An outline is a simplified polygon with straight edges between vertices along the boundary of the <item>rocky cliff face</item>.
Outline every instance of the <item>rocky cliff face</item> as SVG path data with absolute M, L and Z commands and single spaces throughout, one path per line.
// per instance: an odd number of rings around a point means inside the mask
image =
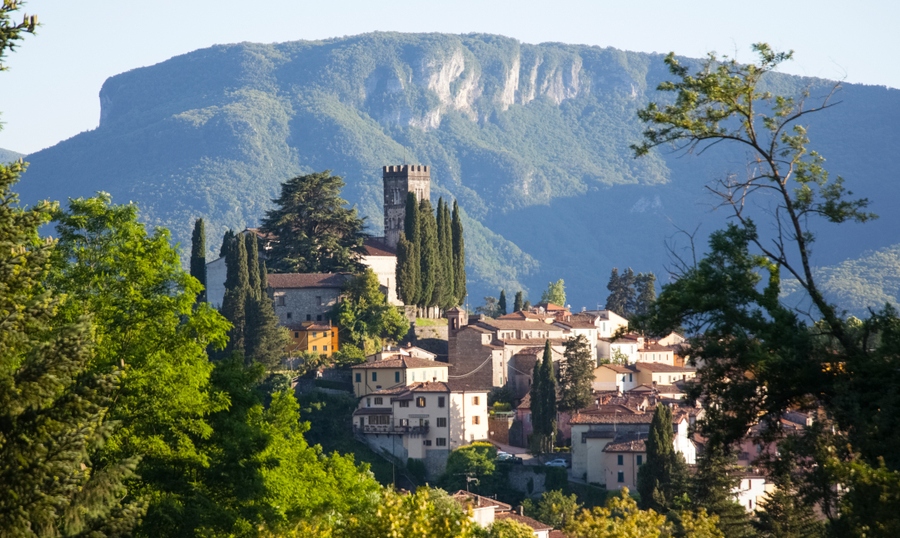
M 100 91 L 102 110 L 99 127 L 34 155 L 21 189 L 25 200 L 89 195 L 98 190 L 110 191 L 119 202 L 137 201 L 147 222 L 171 228 L 176 239 L 187 245 L 192 218 L 207 217 L 213 251 L 224 229 L 256 225 L 283 180 L 298 174 L 327 168 L 347 179 L 346 197 L 368 217 L 371 233 L 381 234 L 381 165 L 416 161 L 432 165 L 433 197 L 455 198 L 466 211 L 472 304 L 478 304 L 484 294 L 529 289 L 533 301 L 549 280 L 564 278 L 575 305 L 595 307 L 605 299 L 605 282 L 612 265 L 663 272 L 665 244 L 678 227 L 691 230 L 699 222 L 722 221 L 708 213 L 702 184 L 743 167 L 743 154 L 712 152 L 700 160 L 655 154 L 635 161 L 629 148 L 642 133 L 634 112 L 650 99 L 660 99 L 653 89 L 667 76 L 660 56 L 565 44 L 528 45 L 501 36 L 379 33 L 325 41 L 215 46 L 111 77 Z M 844 105 L 813 121 L 811 134 L 837 173 L 864 180 L 853 190 L 884 200 L 900 199 L 900 187 L 886 178 L 885 147 L 893 147 L 900 115 L 900 91 L 850 86 L 844 93 Z M 828 87 L 830 82 L 775 76 L 772 83 L 783 93 Z M 874 231 L 852 242 L 857 250 L 886 246 Z M 818 252 L 828 255 L 841 251 L 823 243 Z M 889 217 L 876 226 L 900 225 L 900 218 Z

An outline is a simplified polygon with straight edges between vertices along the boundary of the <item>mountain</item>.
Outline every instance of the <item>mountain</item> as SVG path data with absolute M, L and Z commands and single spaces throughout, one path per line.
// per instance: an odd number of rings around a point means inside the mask
M 432 168 L 432 197 L 456 198 L 465 212 L 471 307 L 480 304 L 482 296 L 525 289 L 535 302 L 549 281 L 564 278 L 572 307 L 595 307 L 605 301 L 608 275 L 613 266 L 656 271 L 665 282 L 666 243 L 683 256 L 686 236 L 677 230 L 697 231 L 693 242 L 702 249 L 708 231 L 722 226 L 727 215 L 715 211 L 703 186 L 728 174 L 746 171 L 746 155 L 738 148 L 717 147 L 700 156 L 660 152 L 635 160 L 628 145 L 639 141 L 642 128 L 634 113 L 650 100 L 666 99 L 654 90 L 668 75 L 660 55 L 555 43 L 529 45 L 502 36 L 376 33 L 330 40 L 214 46 L 109 78 L 100 90 L 100 126 L 30 156 L 31 166 L 18 188 L 24 200 L 86 196 L 100 190 L 110 192 L 117 202 L 137 201 L 147 222 L 168 227 L 187 250 L 193 218 L 204 216 L 213 253 L 225 229 L 256 225 L 283 181 L 298 174 L 327 169 L 347 179 L 345 195 L 368 219 L 370 233 L 382 233 L 380 166 L 408 162 L 429 164 Z M 809 118 L 809 135 L 833 174 L 843 175 L 856 194 L 869 197 L 882 218 L 871 224 L 822 227 L 815 249 L 816 262 L 826 267 L 899 242 L 900 213 L 892 210 L 900 198 L 900 182 L 894 181 L 892 154 L 900 136 L 900 90 L 847 84 L 839 94 L 840 104 Z M 824 96 L 835 85 L 831 81 L 772 74 L 766 84 L 779 93 Z
M 22 158 L 26 156 L 17 152 L 5 149 L 0 148 L 0 162 L 5 163 L 15 161 Z

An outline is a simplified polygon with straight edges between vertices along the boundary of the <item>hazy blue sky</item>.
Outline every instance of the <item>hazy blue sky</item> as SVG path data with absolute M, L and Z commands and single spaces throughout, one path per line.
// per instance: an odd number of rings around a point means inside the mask
M 5 128 L 0 133 L 0 148 L 29 153 L 98 126 L 99 115 L 98 91 L 107 77 L 138 67 L 155 64 L 173 56 L 212 45 L 245 41 L 265 43 L 344 36 L 374 31 L 473 33 L 477 32 L 501 34 L 530 43 L 551 41 L 608 46 L 633 51 L 669 52 L 698 57 L 712 50 L 751 61 L 750 44 L 764 40 L 777 48 L 795 50 L 795 60 L 784 66 L 784 72 L 900 88 L 900 72 L 896 55 L 900 50 L 900 1 L 782 0 L 623 1 L 533 1 L 413 1 L 187 0 L 95 0 L 87 3 L 70 0 L 29 0 L 25 11 L 37 13 L 43 26 L 7 59 L 11 70 L 0 74 L 0 109 Z

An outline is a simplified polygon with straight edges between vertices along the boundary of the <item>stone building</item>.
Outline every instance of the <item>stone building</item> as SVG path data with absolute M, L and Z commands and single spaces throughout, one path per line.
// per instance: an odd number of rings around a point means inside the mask
M 329 312 L 338 301 L 344 286 L 353 276 L 347 273 L 278 273 L 268 275 L 268 292 L 274 303 L 275 312 L 281 325 L 292 326 L 305 322 L 327 322 Z

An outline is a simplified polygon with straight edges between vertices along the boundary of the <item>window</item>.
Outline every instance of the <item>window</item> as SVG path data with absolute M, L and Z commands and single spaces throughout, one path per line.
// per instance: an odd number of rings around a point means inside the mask
M 317 351 L 318 349 L 317 350 L 317 345 L 314 345 L 313 347 L 313 351 Z
M 430 446 L 432 445 L 432 441 L 430 440 L 424 440 L 423 443 L 426 446 Z
M 643 464 L 643 455 L 637 455 L 636 458 L 637 465 L 640 466 Z
M 479 405 L 480 401 L 480 399 L 478 396 L 474 396 L 472 399 L 472 404 L 475 405 Z
M 375 397 L 374 400 L 375 405 L 382 405 L 383 403 L 383 398 L 381 397 Z
M 624 456 L 620 454 L 620 455 L 617 456 L 617 464 L 620 465 L 620 466 L 624 464 Z
M 306 321 L 311 321 L 311 315 L 307 314 L 306 317 Z
M 299 332 L 296 332 L 295 330 L 294 334 L 294 338 L 299 338 Z
M 446 427 L 447 425 L 447 418 L 445 417 L 438 417 L 436 420 L 436 426 L 439 427 Z
M 328 351 L 328 347 L 327 345 L 323 345 L 323 351 Z
M 403 400 L 399 402 L 399 406 L 402 408 L 408 408 L 409 406 L 409 401 L 407 400 Z
M 377 372 L 372 372 L 372 381 L 377 381 Z
M 312 332 L 312 337 L 315 338 L 317 337 L 317 332 Z
M 624 483 L 624 472 L 622 471 L 618 471 L 617 476 L 617 482 L 620 483 Z
M 446 438 L 436 438 L 436 446 L 445 446 L 447 445 L 447 441 Z
M 369 418 L 369 423 L 375 425 L 390 425 L 391 421 L 391 416 L 386 414 L 384 415 L 374 415 Z
M 371 398 L 366 398 L 366 406 L 369 407 L 371 406 Z
M 317 305 L 320 306 L 322 305 L 322 297 L 320 296 L 316 296 Z
M 480 423 L 480 416 L 477 415 L 472 417 L 472 424 L 475 425 L 479 425 Z
M 395 373 L 395 382 L 400 382 L 400 372 L 398 371 L 396 372 Z
M 335 331 L 332 331 L 331 336 L 332 338 L 335 337 L 335 333 L 336 335 Z
M 417 397 L 416 400 L 416 406 L 422 408 L 420 407 L 425 407 L 426 403 L 426 401 L 425 397 Z
M 360 383 L 361 381 L 361 373 L 356 373 L 355 376 L 355 381 L 356 383 Z
M 284 306 L 285 304 L 285 297 L 284 295 L 280 295 L 275 297 L 277 306 Z
M 629 382 L 632 382 L 633 380 L 633 374 L 629 373 Z
M 317 321 L 322 321 L 322 315 L 317 315 Z
M 414 370 L 412 373 L 412 381 L 416 381 L 416 373 Z
M 438 407 L 441 408 L 445 407 L 445 397 L 441 396 L 439 397 L 438 398 Z
M 292 319 L 292 314 L 291 312 L 287 312 L 286 317 L 288 319 Z

